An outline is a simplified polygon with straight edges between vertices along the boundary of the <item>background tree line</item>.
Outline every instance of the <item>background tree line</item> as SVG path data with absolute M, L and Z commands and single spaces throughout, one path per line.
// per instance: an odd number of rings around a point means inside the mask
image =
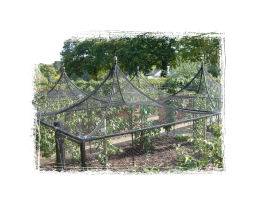
M 199 62 L 203 61 L 213 75 L 218 77 L 219 73 L 221 42 L 219 37 L 211 37 L 203 35 L 195 36 L 185 36 L 180 38 L 164 36 L 158 36 L 149 33 L 145 33 L 130 37 L 121 37 L 109 39 L 101 38 L 92 38 L 83 40 L 75 39 L 70 39 L 65 41 L 61 54 L 62 58 L 62 63 L 66 70 L 67 74 L 74 78 L 77 77 L 83 77 L 88 74 L 92 79 L 97 80 L 102 73 L 104 73 L 112 67 L 113 57 L 117 55 L 120 67 L 127 73 L 131 75 L 136 74 L 138 65 L 141 72 L 148 73 L 154 66 L 166 71 L 168 66 L 173 69 L 181 63 L 185 62 Z

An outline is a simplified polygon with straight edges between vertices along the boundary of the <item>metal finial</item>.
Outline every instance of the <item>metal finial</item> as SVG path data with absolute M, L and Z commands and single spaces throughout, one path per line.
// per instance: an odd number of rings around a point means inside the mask
M 140 73 L 140 68 L 138 64 L 137 69 L 137 75 L 141 74 Z
M 61 66 L 60 70 L 62 73 L 65 72 L 65 67 L 63 66 Z
M 114 59 L 116 65 L 117 63 L 117 56 L 114 56 Z
M 205 55 L 203 52 L 201 62 L 201 66 L 203 67 L 205 63 L 205 58 L 206 60 Z
M 204 61 L 202 59 L 201 63 L 201 67 L 203 70 L 204 66 Z

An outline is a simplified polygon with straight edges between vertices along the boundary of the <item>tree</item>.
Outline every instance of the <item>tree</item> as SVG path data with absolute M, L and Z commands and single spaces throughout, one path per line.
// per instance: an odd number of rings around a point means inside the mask
M 213 72 L 215 75 L 219 72 L 218 70 L 220 66 L 220 61 L 221 43 L 221 39 L 217 37 L 210 37 L 200 35 L 198 36 L 185 36 L 179 39 L 176 44 L 177 44 L 177 57 L 181 59 L 182 61 L 199 62 L 204 62 L 204 63 L 207 67 L 211 67 L 213 68 Z
M 57 80 L 57 79 L 59 75 L 57 71 L 54 66 L 50 64 L 48 65 L 49 64 L 44 64 L 40 63 L 38 66 L 39 71 L 43 76 L 44 77 L 46 78 L 49 83 L 51 83 Z
M 63 51 L 61 52 L 63 64 L 65 67 L 67 72 L 70 76 L 75 75 L 81 77 L 86 71 L 93 79 L 97 80 L 99 72 L 104 72 L 108 70 L 112 67 L 113 59 L 115 55 L 118 57 L 121 68 L 126 72 L 130 74 L 136 74 L 138 65 L 141 72 L 148 73 L 154 65 L 166 71 L 168 66 L 175 67 L 178 61 L 182 62 L 199 62 L 204 61 L 208 66 L 213 68 L 213 73 L 217 73 L 214 67 L 219 67 L 220 53 L 220 38 L 215 38 L 202 36 L 185 36 L 178 39 L 166 36 L 159 36 L 149 33 L 144 33 L 131 37 L 121 37 L 109 39 L 99 38 L 94 38 L 82 40 L 75 39 L 67 40 L 64 44 Z

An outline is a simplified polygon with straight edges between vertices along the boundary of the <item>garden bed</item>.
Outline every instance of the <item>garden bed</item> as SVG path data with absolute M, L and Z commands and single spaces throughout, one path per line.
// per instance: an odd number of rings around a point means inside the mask
M 191 144 L 187 142 L 179 141 L 171 135 L 164 134 L 163 136 L 157 137 L 152 140 L 154 148 L 151 152 L 147 153 L 141 150 L 137 147 L 132 148 L 131 141 L 125 141 L 116 145 L 122 149 L 122 151 L 115 155 L 111 155 L 108 159 L 106 169 L 114 171 L 128 171 L 132 172 L 139 171 L 145 171 L 146 169 L 150 169 L 163 171 L 175 168 L 176 164 L 176 159 L 177 155 L 176 150 L 176 146 L 181 146 L 184 148 L 191 148 Z M 98 170 L 105 170 L 105 166 L 99 163 L 99 162 L 96 158 L 96 150 L 92 147 L 91 152 L 88 148 L 86 152 L 87 165 L 87 169 Z M 40 166 L 41 170 L 55 170 L 55 159 L 53 158 L 47 159 L 42 157 L 40 161 L 41 162 Z M 79 169 L 80 165 L 79 161 L 68 158 L 66 158 L 66 164 L 65 169 L 68 170 Z
M 123 137 L 119 137 L 116 141 L 112 140 L 112 143 L 122 151 L 108 157 L 107 165 L 103 165 L 97 160 L 98 152 L 93 144 L 90 147 L 88 142 L 86 148 L 86 170 L 110 170 L 116 172 L 158 172 L 164 171 L 177 170 L 179 166 L 177 162 L 178 160 L 179 151 L 184 151 L 191 154 L 195 149 L 192 143 L 187 140 L 192 137 L 191 129 L 191 125 L 179 127 L 168 132 L 161 133 L 159 137 L 154 137 L 151 142 L 153 146 L 152 150 L 148 152 L 145 152 L 138 147 L 139 146 L 132 145 L 131 136 L 129 135 Z M 51 159 L 41 158 L 40 162 L 40 170 L 52 170 L 56 169 L 54 155 Z M 66 156 L 65 170 L 81 170 L 80 163 L 80 159 L 73 159 L 68 156 Z M 212 140 L 213 137 L 209 131 L 208 131 L 206 135 L 208 140 Z M 207 169 L 211 170 L 214 168 L 208 164 Z

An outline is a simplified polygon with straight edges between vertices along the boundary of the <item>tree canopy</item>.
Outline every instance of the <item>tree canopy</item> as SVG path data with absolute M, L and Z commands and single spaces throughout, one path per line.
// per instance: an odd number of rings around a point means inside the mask
M 87 72 L 92 78 L 96 80 L 99 74 L 111 68 L 114 55 L 118 57 L 120 66 L 124 71 L 130 74 L 136 74 L 137 70 L 137 66 L 139 66 L 139 70 L 145 73 L 149 72 L 154 66 L 166 71 L 168 66 L 173 69 L 180 61 L 200 62 L 203 61 L 210 67 L 214 67 L 218 69 L 220 58 L 220 38 L 216 37 L 198 36 L 185 36 L 180 38 L 165 36 L 157 36 L 149 33 L 145 33 L 130 37 L 120 37 L 108 39 L 104 38 L 91 38 L 83 40 L 77 39 L 70 39 L 64 42 L 63 50 L 61 52 L 63 64 L 68 74 L 73 77 L 74 76 L 82 77 Z

